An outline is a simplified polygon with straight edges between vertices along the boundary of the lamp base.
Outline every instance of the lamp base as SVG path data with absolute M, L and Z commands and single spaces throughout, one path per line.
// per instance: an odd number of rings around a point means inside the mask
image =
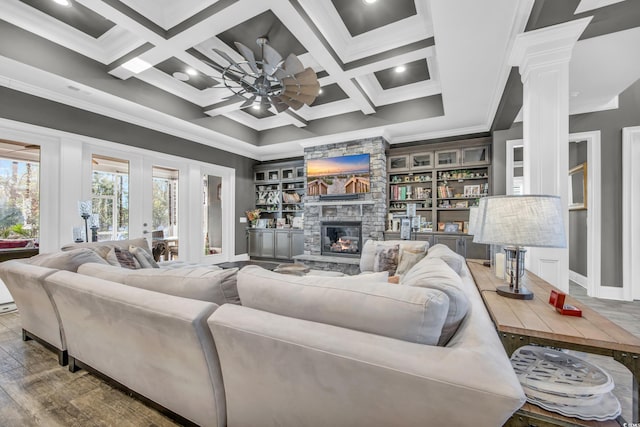
M 499 286 L 496 290 L 498 295 L 500 295 L 504 297 L 516 299 L 529 300 L 533 299 L 534 294 L 525 287 L 524 286 L 520 286 L 519 290 L 516 292 L 513 287 L 507 286 Z

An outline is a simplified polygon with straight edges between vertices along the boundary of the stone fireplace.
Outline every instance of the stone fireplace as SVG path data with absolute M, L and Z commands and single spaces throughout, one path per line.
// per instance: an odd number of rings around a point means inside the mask
M 382 241 L 386 223 L 387 197 L 386 152 L 389 144 L 381 137 L 371 138 L 305 148 L 305 169 L 307 160 L 367 153 L 370 157 L 370 191 L 350 200 L 328 200 L 316 195 L 306 194 L 304 208 L 304 255 L 297 256 L 295 259 L 308 264 L 317 269 L 329 269 L 354 274 L 359 271 L 358 267 L 360 252 L 365 241 L 371 239 Z M 352 241 L 347 243 L 344 237 L 354 237 L 355 230 L 350 229 L 341 236 L 337 235 L 333 236 L 323 230 L 324 225 L 337 223 L 348 224 L 359 223 L 358 231 L 357 252 L 354 248 L 355 239 L 346 239 Z M 343 236 L 343 242 L 337 241 Z M 349 249 L 340 249 L 345 245 Z
M 345 256 L 356 257 L 360 255 L 362 246 L 362 223 L 359 221 L 330 221 L 321 223 L 321 255 L 340 256 Z

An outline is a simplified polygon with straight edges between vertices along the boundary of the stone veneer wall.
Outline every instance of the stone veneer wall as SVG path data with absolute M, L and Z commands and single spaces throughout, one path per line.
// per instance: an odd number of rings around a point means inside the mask
M 306 172 L 306 162 L 311 159 L 324 158 L 366 153 L 370 153 L 370 193 L 360 194 L 360 201 L 369 201 L 374 203 L 362 206 L 362 216 L 359 205 L 331 205 L 332 201 L 327 201 L 325 205 L 308 206 L 308 202 L 320 202 L 319 196 L 306 196 L 304 210 L 304 232 L 305 238 L 304 253 L 308 255 L 320 255 L 320 223 L 326 221 L 362 221 L 362 237 L 363 243 L 369 239 L 382 240 L 385 227 L 386 215 L 387 189 L 386 152 L 388 148 L 388 142 L 381 137 L 372 138 L 305 148 L 304 155 Z M 350 203 L 345 201 L 340 203 Z

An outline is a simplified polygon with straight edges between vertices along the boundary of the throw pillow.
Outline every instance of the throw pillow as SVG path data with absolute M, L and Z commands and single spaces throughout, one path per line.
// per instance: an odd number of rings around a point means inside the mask
M 445 345 L 452 337 L 464 319 L 470 307 L 470 303 L 464 291 L 463 281 L 459 275 L 442 259 L 434 257 L 426 257 L 421 261 L 401 279 L 401 285 L 416 287 L 421 287 L 440 290 L 448 296 L 449 300 L 448 314 L 438 344 Z
M 376 253 L 374 261 L 374 272 L 388 271 L 390 275 L 394 275 L 398 265 L 399 245 L 387 246 L 381 246 L 376 247 Z
M 427 254 L 427 258 L 439 258 L 441 259 L 459 275 L 465 262 L 464 256 L 463 257 L 452 250 L 447 246 L 443 244 L 436 244 L 428 250 Z
M 416 264 L 427 255 L 426 250 L 403 249 L 400 254 L 398 263 L 398 267 L 396 271 L 396 275 L 401 276 L 407 272 Z
M 142 268 L 159 268 L 158 264 L 154 260 L 152 255 L 151 255 L 145 250 L 139 247 L 133 246 L 129 246 L 129 252 L 131 252 Z
M 124 268 L 135 269 L 141 269 L 140 265 L 134 256 L 128 250 L 119 248 L 120 247 L 114 247 L 113 252 L 117 260 L 119 265 Z M 112 258 L 110 251 L 108 257 Z
M 80 248 L 64 252 L 43 253 L 35 256 L 29 259 L 29 264 L 62 270 L 77 272 L 80 265 L 87 263 L 93 263 L 106 264 L 105 260 L 101 259 L 93 250 L 86 248 Z

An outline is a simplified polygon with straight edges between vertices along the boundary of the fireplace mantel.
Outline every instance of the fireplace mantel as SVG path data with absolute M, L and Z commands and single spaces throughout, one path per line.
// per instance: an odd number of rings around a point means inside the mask
M 304 206 L 320 206 L 322 210 L 322 208 L 329 206 L 359 206 L 360 210 L 360 217 L 364 216 L 363 215 L 363 206 L 370 205 L 375 205 L 375 201 L 366 201 L 359 200 L 361 201 L 326 201 L 306 202 Z M 321 216 L 324 217 L 324 210 Z

